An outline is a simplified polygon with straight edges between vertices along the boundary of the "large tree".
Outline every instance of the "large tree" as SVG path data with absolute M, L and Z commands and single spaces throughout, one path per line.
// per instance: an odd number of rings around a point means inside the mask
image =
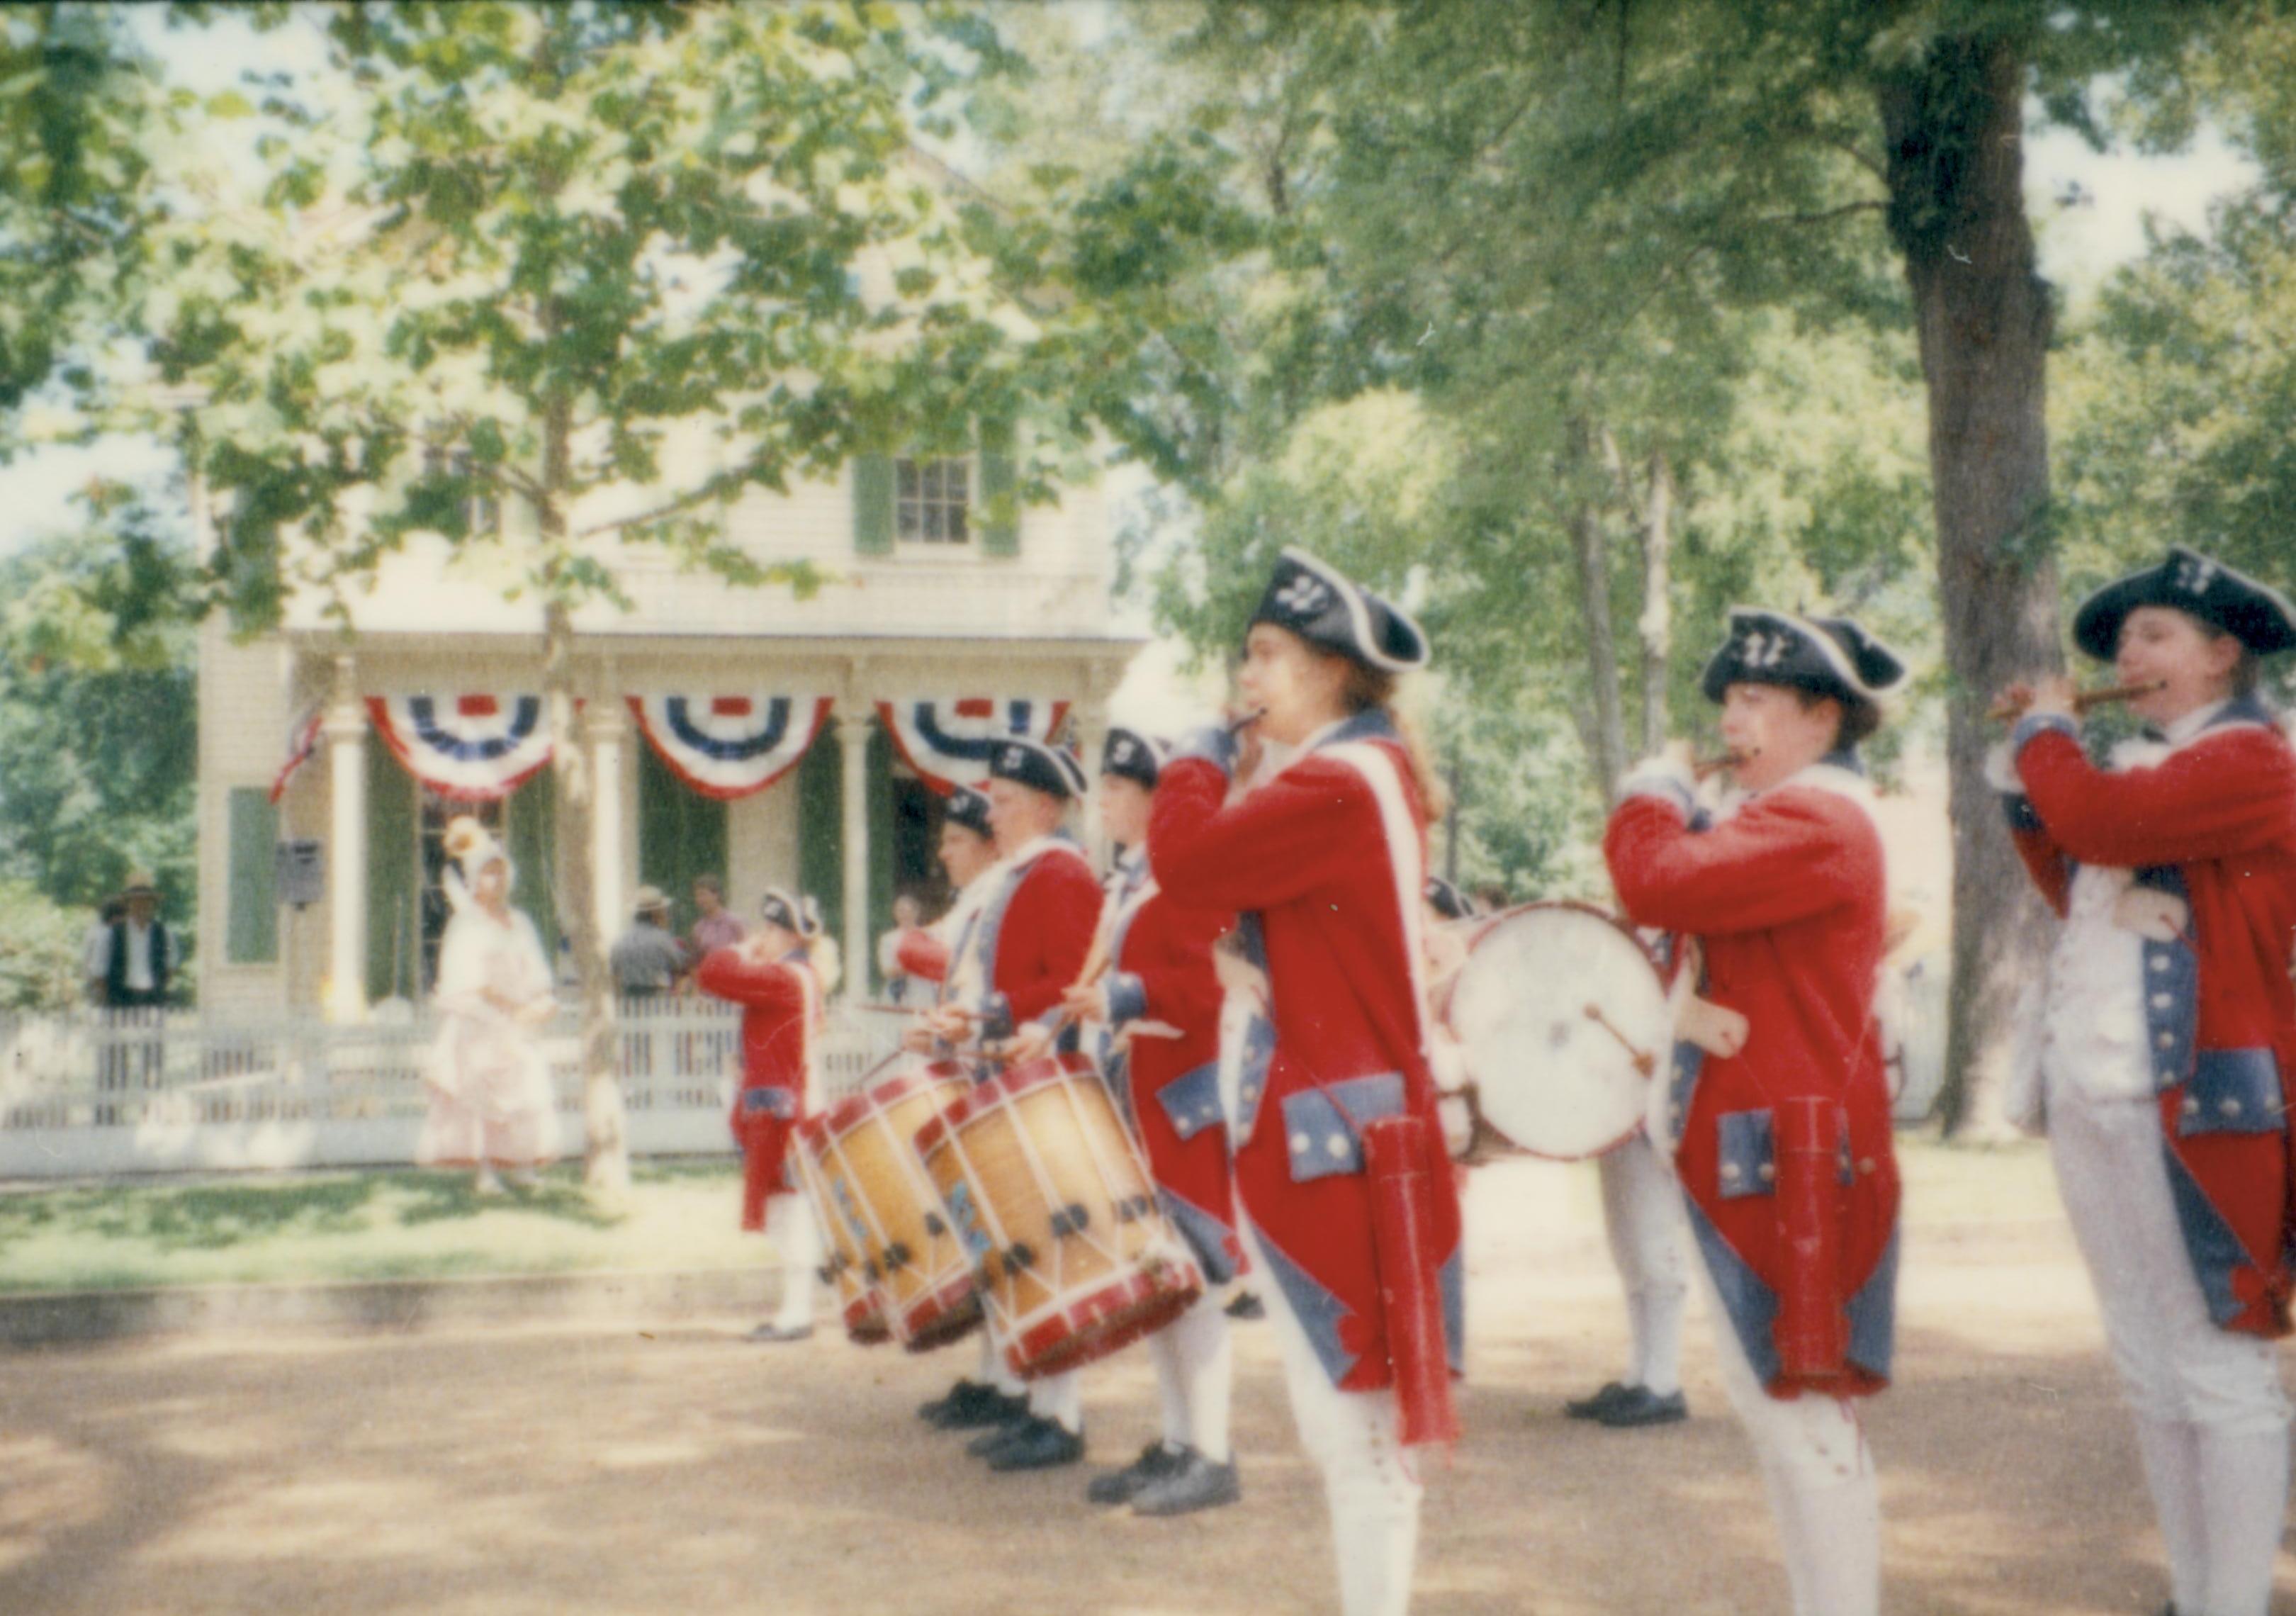
M 2022 188 L 2026 104 L 2095 134 L 2090 98 L 2105 74 L 2135 99 L 2157 99 L 2180 83 L 2186 47 L 2226 25 L 2235 8 L 2119 0 L 1946 0 L 1941 4 L 1536 0 L 1505 7 L 1425 0 L 1346 10 L 1270 1 L 1207 9 L 1201 39 L 1274 62 L 1299 55 L 1304 121 L 1283 149 L 1312 158 L 1312 176 L 1288 168 L 1288 205 L 1310 217 L 1288 243 L 1293 283 L 1312 265 L 1314 351 L 1347 357 L 1304 376 L 1326 395 L 1375 382 L 1409 387 L 1464 423 L 1473 475 L 1517 486 L 1484 538 L 1498 579 L 1571 578 L 1588 678 L 1582 726 L 1600 780 L 1628 751 L 1625 682 L 1645 659 L 1617 632 L 1622 506 L 1652 512 L 1652 492 L 1702 486 L 1749 374 L 1749 316 L 1766 308 L 1823 326 L 1850 317 L 1912 336 L 1928 418 L 1929 480 L 1955 831 L 1955 989 L 1945 1111 L 1957 1127 L 2004 1064 L 2008 1005 L 2038 952 L 2040 913 L 2017 880 L 1980 773 L 1983 696 L 2010 677 L 2059 660 L 2044 398 L 2053 299 L 2037 273 Z M 1898 525 L 1879 510 L 1866 548 L 1894 553 Z M 1189 152 L 1223 127 L 1169 134 L 1161 149 Z M 1872 508 L 1888 484 L 1849 485 L 1848 509 Z M 1619 482 L 1619 468 L 1644 468 L 1642 488 Z
M 475 4 L 365 7 L 324 13 L 331 71 L 266 100 L 261 206 L 210 208 L 163 231 L 141 318 L 164 384 L 196 386 L 182 439 L 225 512 L 218 580 L 244 622 L 268 621 L 291 593 L 346 609 L 349 597 L 414 532 L 488 553 L 510 595 L 538 605 L 562 837 L 589 848 L 594 791 L 575 730 L 574 623 L 585 604 L 623 599 L 615 571 L 628 546 L 660 545 L 737 583 L 818 581 L 725 543 L 722 508 L 743 489 L 829 475 L 851 455 L 900 445 L 950 453 L 981 433 L 1013 434 L 1030 407 L 1026 326 L 961 242 L 959 224 L 912 139 L 965 47 L 914 39 L 887 6 L 680 7 Z M 590 1178 L 610 1191 L 627 1176 L 609 980 L 586 863 L 567 861 L 563 906 L 578 973 Z M 1028 440 L 1039 463 L 1063 447 L 1054 422 Z

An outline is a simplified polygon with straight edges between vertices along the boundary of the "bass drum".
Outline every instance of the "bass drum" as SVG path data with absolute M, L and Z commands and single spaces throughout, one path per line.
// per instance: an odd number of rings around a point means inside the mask
M 1471 938 L 1466 961 L 1451 982 L 1441 1018 L 1461 1048 L 1480 1119 L 1511 1144 L 1537 1156 L 1577 1161 L 1602 1154 L 1628 1141 L 1641 1125 L 1651 1080 L 1671 1049 L 1672 1009 L 1660 970 L 1650 951 L 1623 923 L 1589 906 L 1547 901 L 1513 909 L 1482 924 Z

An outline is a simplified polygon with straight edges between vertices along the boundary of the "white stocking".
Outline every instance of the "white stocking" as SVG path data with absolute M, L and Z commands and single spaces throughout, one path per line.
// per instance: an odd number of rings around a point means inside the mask
M 781 1294 L 773 1322 L 777 1328 L 787 1330 L 805 1328 L 813 1323 L 816 1268 L 819 1260 L 816 1233 L 807 1196 L 785 1193 L 767 1197 L 765 1222 L 781 1260 Z
M 2200 1608 L 2202 1616 L 2266 1616 L 2271 1595 L 2276 1556 L 2281 1538 L 2288 1489 L 2289 1445 L 2286 1429 L 2259 1431 L 2202 1426 L 2198 1431 L 2202 1510 L 2208 1527 L 2208 1588 Z
M 1028 1388 L 1009 1367 L 1001 1347 L 1000 1337 L 985 1316 L 980 1331 L 980 1380 L 1007 1398 L 1024 1394 Z
M 1072 1434 L 1082 1432 L 1081 1371 L 1073 1370 L 1041 1378 L 1029 1384 L 1028 1394 L 1031 1412 L 1041 1418 L 1055 1421 Z
M 1639 1300 L 1639 1341 L 1636 1368 L 1642 1382 L 1656 1396 L 1671 1396 L 1681 1390 L 1680 1360 L 1686 1290 L 1678 1284 L 1669 1287 L 1655 1284 L 1644 1291 Z
M 2206 1594 L 2208 1532 L 2202 1507 L 2199 1433 L 2190 1423 L 2139 1415 L 2135 1422 L 2141 1457 L 2164 1541 L 2174 1604 L 2179 1612 L 2200 1616 L 2210 1610 Z

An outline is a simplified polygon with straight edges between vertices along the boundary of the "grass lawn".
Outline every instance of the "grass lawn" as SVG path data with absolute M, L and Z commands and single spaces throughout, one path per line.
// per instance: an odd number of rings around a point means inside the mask
M 739 1163 L 730 1159 L 636 1164 L 630 1208 L 619 1218 L 603 1217 L 580 1193 L 578 1165 L 555 1168 L 536 1190 L 481 1200 L 472 1194 L 468 1174 L 394 1171 L 265 1175 L 184 1183 L 145 1182 L 0 1193 L 0 1293 L 242 1283 L 294 1283 L 559 1273 L 583 1270 L 693 1271 L 762 1267 L 770 1259 L 767 1242 L 738 1232 Z M 1995 1148 L 1944 1147 L 1923 1130 L 1899 1136 L 1906 1221 L 1916 1226 L 1967 1226 L 2062 1217 L 2045 1146 L 2028 1141 Z M 1597 1230 L 1600 1214 L 1593 1172 L 1580 1172 L 1567 1215 Z
M 249 1176 L 188 1183 L 145 1182 L 0 1193 L 0 1293 L 247 1283 L 299 1283 L 614 1270 L 685 1271 L 763 1266 L 771 1250 L 763 1239 L 739 1234 L 740 1166 L 734 1160 L 636 1164 L 630 1207 L 621 1217 L 603 1217 L 580 1192 L 578 1163 L 554 1168 L 533 1190 L 482 1199 L 473 1194 L 470 1174 L 406 1170 Z

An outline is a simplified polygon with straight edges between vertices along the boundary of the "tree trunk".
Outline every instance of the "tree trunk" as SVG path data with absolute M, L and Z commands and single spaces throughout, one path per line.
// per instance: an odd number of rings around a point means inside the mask
M 1945 1079 L 1940 1102 L 1947 1132 L 1997 1133 L 2013 1005 L 2049 946 L 2045 912 L 2023 877 L 1983 771 L 1985 699 L 2012 678 L 2060 667 L 2055 572 L 2046 545 L 2047 475 L 2044 379 L 2052 316 L 2047 284 L 2038 277 L 2021 189 L 2022 51 L 2013 38 L 1952 37 L 1936 41 L 1919 67 L 1878 88 L 1889 157 L 1890 228 L 1906 259 L 1927 389 L 1945 652 L 1952 683 L 1947 741 L 1955 865 L 1953 967 Z
M 619 1080 L 618 1045 L 611 973 L 597 917 L 593 855 L 597 797 L 588 754 L 578 725 L 572 669 L 574 632 L 569 610 L 561 600 L 549 599 L 544 609 L 544 694 L 552 734 L 562 894 L 561 922 L 567 927 L 577 972 L 580 1058 L 586 1134 L 585 1183 L 591 1194 L 609 1201 L 622 1198 L 630 1187 L 626 1114 Z M 547 426 L 544 487 L 552 491 L 562 486 L 566 447 L 563 422 L 554 418 Z M 554 553 L 568 542 L 562 509 L 553 493 L 542 501 L 537 512 L 544 545 Z
M 1671 647 L 1670 580 L 1670 525 L 1675 490 L 1669 461 L 1662 449 L 1651 455 L 1648 492 L 1640 513 L 1644 582 L 1643 611 L 1637 626 L 1641 652 L 1642 700 L 1642 756 L 1653 756 L 1664 747 L 1668 730 L 1669 665 Z
M 1615 635 L 1611 616 L 1608 546 L 1599 504 L 1585 493 L 1594 471 L 1597 440 L 1593 428 L 1582 422 L 1572 432 L 1577 462 L 1567 522 L 1577 562 L 1593 702 L 1593 761 L 1606 806 L 1615 803 L 1618 784 L 1628 765 Z

